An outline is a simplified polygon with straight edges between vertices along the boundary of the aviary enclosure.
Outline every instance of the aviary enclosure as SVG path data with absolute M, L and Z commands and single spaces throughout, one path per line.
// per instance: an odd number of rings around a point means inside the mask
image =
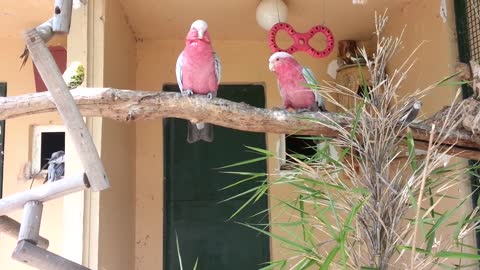
M 45 44 L 55 34 L 69 32 L 72 1 L 55 2 L 54 17 L 37 28 L 27 31 L 24 36 L 28 51 L 47 86 L 49 92 L 0 98 L 0 118 L 4 120 L 33 114 L 58 111 L 73 141 L 86 172 L 67 176 L 63 179 L 0 199 L 0 230 L 20 239 L 12 258 L 39 269 L 89 269 L 46 250 L 49 241 L 39 235 L 43 203 L 90 187 L 95 193 L 108 189 L 110 185 L 100 158 L 82 118 L 97 116 L 125 122 L 171 117 L 212 124 L 238 130 L 269 133 L 302 135 L 316 144 L 312 157 L 293 153 L 287 157 L 288 173 L 275 174 L 241 171 L 241 165 L 272 159 L 283 159 L 274 152 L 256 148 L 248 149 L 258 153 L 258 158 L 227 165 L 221 169 L 227 173 L 248 176 L 234 186 L 255 181 L 256 187 L 241 194 L 250 198 L 233 216 L 244 211 L 278 185 L 288 185 L 292 196 L 273 201 L 269 208 L 285 208 L 281 223 L 272 216 L 268 224 L 250 224 L 246 218 L 244 225 L 281 243 L 290 252 L 288 257 L 258 267 L 264 269 L 455 269 L 461 267 L 478 267 L 479 251 L 471 239 L 478 228 L 478 207 L 459 213 L 458 209 L 469 203 L 473 192 L 459 199 L 448 191 L 469 178 L 464 177 L 477 168 L 460 162 L 448 163 L 452 156 L 480 160 L 478 93 L 479 68 L 475 61 L 459 64 L 457 73 L 407 95 L 399 95 L 399 90 L 414 62 L 415 50 L 396 68 L 387 73 L 386 66 L 402 45 L 402 36 L 384 36 L 383 31 L 388 22 L 388 13 L 375 16 L 375 49 L 372 55 L 360 47 L 354 61 L 361 78 L 360 91 L 326 81 L 309 84 L 309 88 L 320 93 L 339 110 L 332 112 L 312 112 L 264 109 L 222 99 L 194 95 L 186 96 L 179 93 L 138 91 L 109 88 L 83 88 L 69 89 Z M 473 97 L 460 100 L 460 91 L 453 103 L 428 119 L 413 121 L 414 104 L 446 85 L 470 86 L 473 90 Z M 6 216 L 10 212 L 24 207 L 24 217 L 21 224 Z M 271 227 L 280 227 L 288 236 L 271 233 Z M 349 107 L 337 100 L 341 95 L 352 101 Z M 448 201 L 449 209 L 438 208 L 442 201 Z

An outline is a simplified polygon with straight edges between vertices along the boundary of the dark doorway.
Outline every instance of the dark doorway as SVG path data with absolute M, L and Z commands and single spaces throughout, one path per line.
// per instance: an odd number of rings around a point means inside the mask
M 65 132 L 45 132 L 41 133 L 41 168 L 44 168 L 53 153 L 61 150 L 65 151 Z
M 242 179 L 233 175 L 225 174 L 217 168 L 254 158 L 258 156 L 248 151 L 244 146 L 250 146 L 266 149 L 265 133 L 246 132 L 214 126 L 214 139 L 213 143 L 199 142 L 191 144 L 186 142 L 187 120 L 169 118 L 164 120 L 164 161 L 165 181 L 164 270 L 179 270 L 176 240 L 175 235 L 178 235 L 184 269 L 192 269 L 196 259 L 199 258 L 198 269 L 219 270 L 251 270 L 261 268 L 261 264 L 269 261 L 269 239 L 264 235 L 236 223 L 234 221 L 266 224 L 265 215 L 261 215 L 251 218 L 253 214 L 263 211 L 268 207 L 267 198 L 263 197 L 255 204 L 242 212 L 234 220 L 226 221 L 249 197 L 240 197 L 234 200 L 218 204 L 223 200 L 253 187 L 257 183 L 251 183 L 250 188 L 243 185 L 237 189 L 219 190 Z M 218 92 L 218 97 L 238 102 L 244 102 L 257 107 L 265 107 L 265 97 L 263 85 L 222 85 Z M 266 162 L 259 162 L 240 167 L 238 170 L 252 172 L 266 172 Z M 179 91 L 176 85 L 164 86 L 164 91 Z

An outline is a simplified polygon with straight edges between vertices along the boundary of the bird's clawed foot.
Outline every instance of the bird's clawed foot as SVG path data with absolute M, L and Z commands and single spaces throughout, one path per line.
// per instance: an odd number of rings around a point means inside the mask
M 311 112 L 311 110 L 307 109 L 299 109 L 295 111 L 297 112 L 295 113 L 300 113 Z
M 213 100 L 213 93 L 209 93 L 205 96 L 207 96 L 207 98 L 211 100 L 212 98 Z
M 187 89 L 183 91 L 182 94 L 188 97 L 194 96 L 192 95 L 194 94 L 193 91 L 191 89 Z

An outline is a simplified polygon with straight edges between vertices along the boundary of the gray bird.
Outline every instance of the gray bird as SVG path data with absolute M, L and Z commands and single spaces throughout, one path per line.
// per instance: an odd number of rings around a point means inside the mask
M 52 153 L 51 157 L 48 162 L 47 175 L 45 180 L 44 183 L 49 182 L 53 182 L 59 180 L 64 174 L 65 167 L 64 162 L 65 151 L 58 151 L 53 153 Z
M 52 29 L 53 22 L 53 18 L 52 18 L 35 28 L 37 31 L 41 39 L 46 43 L 54 36 L 53 27 Z M 23 59 L 20 69 L 25 65 L 29 57 L 29 52 L 27 47 L 25 45 L 25 48 L 20 58 Z
M 400 123 L 404 124 L 408 124 L 412 122 L 417 116 L 419 111 L 420 111 L 422 104 L 422 102 L 417 100 L 418 101 L 414 101 L 410 106 L 406 108 L 406 112 L 400 119 Z

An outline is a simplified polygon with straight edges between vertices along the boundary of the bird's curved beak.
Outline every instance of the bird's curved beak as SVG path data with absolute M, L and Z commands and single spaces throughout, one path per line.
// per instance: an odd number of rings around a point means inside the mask
M 275 67 L 273 63 L 269 63 L 269 70 L 273 72 L 274 70 L 275 72 Z
M 204 37 L 204 33 L 206 32 L 202 29 L 199 29 L 198 32 L 198 37 L 199 39 L 203 39 Z

